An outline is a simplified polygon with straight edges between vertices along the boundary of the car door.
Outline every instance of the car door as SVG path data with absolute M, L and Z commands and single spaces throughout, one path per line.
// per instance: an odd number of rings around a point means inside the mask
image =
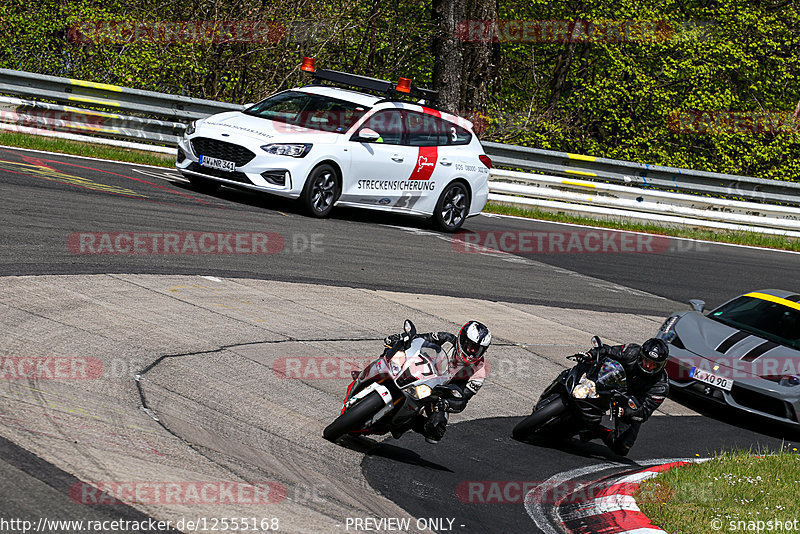
M 404 112 L 401 108 L 381 109 L 369 117 L 359 128 L 349 145 L 352 154 L 350 170 L 348 178 L 344 180 L 341 201 L 369 205 L 395 205 L 402 197 L 406 182 L 413 173 L 417 162 L 417 149 L 404 143 L 406 137 Z M 379 135 L 377 139 L 368 140 L 358 137 L 359 132 L 371 130 Z

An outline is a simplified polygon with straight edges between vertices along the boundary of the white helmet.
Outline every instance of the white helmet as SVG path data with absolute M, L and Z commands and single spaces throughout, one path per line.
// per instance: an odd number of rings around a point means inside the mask
M 468 321 L 461 329 L 458 336 L 456 351 L 459 358 L 466 364 L 471 364 L 480 360 L 491 342 L 491 334 L 488 328 L 480 322 L 474 321 Z

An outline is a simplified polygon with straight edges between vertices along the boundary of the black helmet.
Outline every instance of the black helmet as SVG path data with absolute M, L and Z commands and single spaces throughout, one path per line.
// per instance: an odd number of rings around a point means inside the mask
M 641 372 L 647 375 L 655 375 L 661 372 L 666 365 L 669 355 L 669 350 L 667 345 L 663 340 L 656 338 L 651 338 L 644 342 L 640 349 L 638 361 L 638 366 Z
M 491 334 L 488 328 L 480 322 L 474 321 L 468 321 L 461 329 L 458 336 L 457 343 L 456 352 L 459 358 L 466 364 L 471 364 L 480 360 L 491 342 Z

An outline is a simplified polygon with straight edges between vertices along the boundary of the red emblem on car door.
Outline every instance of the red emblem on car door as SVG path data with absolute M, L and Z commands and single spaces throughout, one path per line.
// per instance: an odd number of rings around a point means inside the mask
M 431 177 L 438 159 L 438 152 L 436 146 L 426 146 L 422 147 L 418 147 L 418 154 L 416 164 L 409 180 L 427 180 Z

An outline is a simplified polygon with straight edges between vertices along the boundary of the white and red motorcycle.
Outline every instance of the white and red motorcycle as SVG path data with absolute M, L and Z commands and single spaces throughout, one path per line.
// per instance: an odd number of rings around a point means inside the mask
M 323 436 L 332 442 L 346 434 L 384 434 L 393 430 L 403 432 L 410 428 L 414 417 L 431 407 L 440 398 L 447 398 L 449 390 L 446 386 L 453 378 L 448 372 L 448 359 L 439 346 L 427 342 L 422 338 L 416 338 L 416 327 L 407 319 L 404 324 L 404 333 L 396 343 L 362 371 L 352 371 L 353 381 L 348 388 L 341 414 L 324 429 Z

